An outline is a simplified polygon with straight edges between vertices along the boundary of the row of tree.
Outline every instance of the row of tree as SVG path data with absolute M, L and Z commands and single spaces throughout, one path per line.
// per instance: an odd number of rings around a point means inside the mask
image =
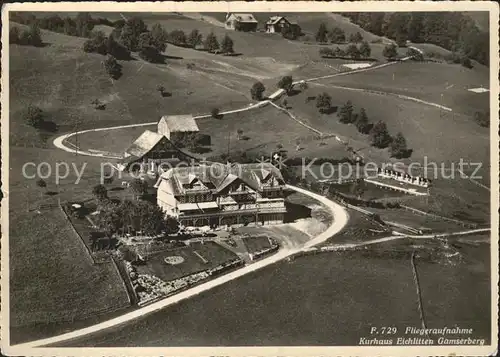
M 28 29 L 20 30 L 17 26 L 13 26 L 9 31 L 9 44 L 16 44 L 34 46 L 39 47 L 43 45 L 43 43 L 39 27 L 35 24 L 31 24 Z
M 415 43 L 431 43 L 473 59 L 485 65 L 489 65 L 489 34 L 479 29 L 472 18 L 468 14 L 461 12 L 421 12 L 373 13 L 343 13 L 342 15 L 349 17 L 352 21 L 368 31 L 380 36 L 385 36 L 393 39 L 401 46 L 408 40 Z
M 184 31 L 176 29 L 167 34 L 167 41 L 178 46 L 187 46 L 195 49 L 200 47 L 212 53 L 217 52 L 228 54 L 234 53 L 234 41 L 226 34 L 219 43 L 219 41 L 214 33 L 210 32 L 205 39 L 198 29 L 193 29 L 187 36 Z
M 369 58 L 371 54 L 371 48 L 367 41 L 363 41 L 359 47 L 353 43 L 349 44 L 345 50 L 342 49 L 337 46 L 335 49 L 331 48 L 324 47 L 320 48 L 319 53 L 321 57 L 328 58 L 343 58 L 348 57 L 354 59 Z
M 330 42 L 333 43 L 346 43 L 346 36 L 345 31 L 338 27 L 334 27 L 329 31 L 325 23 L 321 23 L 319 26 L 315 36 L 316 41 L 322 43 Z M 350 33 L 349 40 L 350 43 L 359 43 L 363 41 L 363 37 L 360 32 Z

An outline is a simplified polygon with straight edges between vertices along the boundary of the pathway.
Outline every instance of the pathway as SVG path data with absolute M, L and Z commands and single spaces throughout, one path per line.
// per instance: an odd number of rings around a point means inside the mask
M 307 195 L 323 204 L 326 208 L 330 210 L 333 217 L 332 223 L 325 231 L 309 241 L 302 248 L 294 249 L 282 249 L 275 254 L 229 273 L 154 303 L 101 323 L 53 337 L 38 340 L 13 346 L 10 351 L 13 355 L 17 351 L 23 351 L 22 354 L 26 355 L 26 348 L 31 348 L 43 346 L 81 337 L 93 333 L 117 326 L 134 320 L 143 317 L 143 316 L 167 307 L 233 280 L 249 273 L 278 262 L 292 255 L 324 242 L 328 239 L 342 231 L 348 221 L 349 216 L 345 208 L 321 195 L 308 191 L 298 187 L 288 186 L 290 188 L 300 193 Z M 36 351 L 32 354 L 36 355 Z

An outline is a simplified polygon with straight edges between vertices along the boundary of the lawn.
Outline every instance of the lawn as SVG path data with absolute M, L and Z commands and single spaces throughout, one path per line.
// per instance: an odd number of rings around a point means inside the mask
M 10 215 L 10 307 L 11 343 L 26 341 L 36 336 L 46 337 L 51 335 L 53 325 L 59 325 L 59 332 L 73 328 L 73 323 L 116 311 L 129 306 L 128 296 L 120 276 L 111 262 L 93 266 L 84 247 L 69 225 L 58 207 L 53 210 L 27 213 L 19 213 L 14 217 Z
M 194 243 L 187 247 L 154 254 L 149 257 L 145 265 L 137 265 L 137 270 L 139 274 L 151 274 L 156 276 L 165 281 L 169 281 L 197 272 L 208 269 L 214 268 L 221 264 L 237 258 L 235 254 L 213 242 L 205 242 L 204 244 L 198 243 Z M 180 256 L 185 260 L 181 263 L 176 265 L 172 265 L 165 263 L 164 259 L 171 256 Z

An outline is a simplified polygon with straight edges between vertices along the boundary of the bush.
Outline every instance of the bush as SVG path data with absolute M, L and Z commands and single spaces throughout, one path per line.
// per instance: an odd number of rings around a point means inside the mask
M 325 92 L 317 96 L 316 102 L 316 106 L 319 110 L 320 113 L 327 113 L 330 111 L 331 107 L 331 102 L 332 98 L 331 97 L 328 93 Z
M 473 67 L 472 64 L 471 60 L 466 56 L 462 56 L 460 59 L 460 63 L 462 66 L 467 68 L 470 69 Z
M 219 108 L 212 108 L 211 110 L 211 114 L 213 118 L 219 118 L 220 112 Z

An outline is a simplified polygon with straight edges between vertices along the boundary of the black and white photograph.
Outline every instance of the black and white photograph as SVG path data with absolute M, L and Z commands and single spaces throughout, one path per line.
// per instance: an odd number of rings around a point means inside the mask
M 493 355 L 498 346 L 499 64 L 499 5 L 493 2 L 369 2 L 199 2 L 140 2 L 12 3 L 2 6 L 2 63 L 1 346 L 3 355 L 73 356 L 246 356 L 342 356 Z

